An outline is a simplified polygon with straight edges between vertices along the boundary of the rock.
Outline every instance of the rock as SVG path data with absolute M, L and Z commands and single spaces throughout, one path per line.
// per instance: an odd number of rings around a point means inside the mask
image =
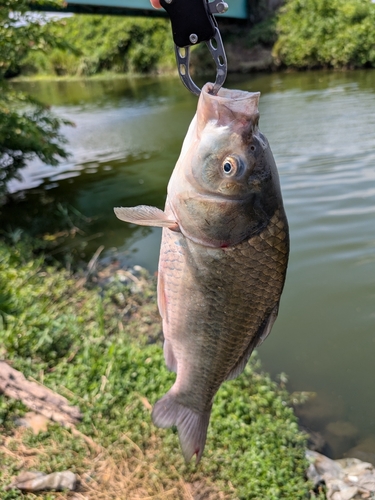
M 340 479 L 344 477 L 343 469 L 340 464 L 333 460 L 317 452 L 306 450 L 306 457 L 310 463 L 314 465 L 316 471 L 323 480 L 325 475 L 334 478 Z
M 344 457 L 354 457 L 362 461 L 372 463 L 370 464 L 375 465 L 375 436 L 370 436 L 365 439 L 361 440 L 356 446 L 352 448 L 348 451 L 344 453 Z
M 308 435 L 308 441 L 307 445 L 309 450 L 316 451 L 324 455 L 328 455 L 327 443 L 323 435 L 319 432 L 313 431 L 310 429 L 301 425 L 299 429 Z
M 76 423 L 82 418 L 82 415 L 77 407 L 70 406 L 67 399 L 41 384 L 27 380 L 23 374 L 12 367 L 4 361 L 0 360 L 0 391 L 7 397 L 22 401 L 22 403 L 33 411 L 40 414 L 53 421 L 57 422 L 66 427 Z
M 374 498 L 375 488 L 375 471 L 373 465 L 370 463 L 363 462 L 355 458 L 348 458 L 337 460 L 332 460 L 311 450 L 307 450 L 306 456 L 310 463 L 307 473 L 307 477 L 313 482 L 315 488 L 322 482 L 326 484 L 327 490 L 326 494 L 327 500 L 349 500 L 363 498 Z
M 326 495 L 328 500 L 352 500 L 358 493 L 358 488 L 354 486 L 350 486 L 346 485 L 343 481 L 338 480 L 336 481 L 328 482 Z
M 130 270 L 134 276 L 139 277 L 145 278 L 149 277 L 149 275 L 148 271 L 144 268 L 138 265 L 134 265 L 132 269 Z
M 321 475 L 318 472 L 315 467 L 313 463 L 310 463 L 310 464 L 306 472 L 307 477 L 313 484 L 314 489 L 324 482 Z
M 354 425 L 349 422 L 341 420 L 329 422 L 326 427 L 324 432 L 324 436 L 329 446 L 333 457 L 340 457 L 349 449 L 355 445 L 357 434 L 358 436 L 358 429 Z
M 372 471 L 372 473 L 368 473 L 358 477 L 358 483 L 361 488 L 364 489 L 368 490 L 370 492 L 375 493 L 375 475 Z
M 76 475 L 70 471 L 58 472 L 47 474 L 35 471 L 30 471 L 26 472 L 21 472 L 6 489 L 9 490 L 18 488 L 23 491 L 33 492 L 38 491 L 60 491 L 67 490 L 74 491 L 76 487 L 77 483 Z
M 349 475 L 354 475 L 354 476 L 373 469 L 373 465 L 370 463 L 362 461 L 356 458 L 345 458 L 334 461 L 339 464 L 345 471 Z

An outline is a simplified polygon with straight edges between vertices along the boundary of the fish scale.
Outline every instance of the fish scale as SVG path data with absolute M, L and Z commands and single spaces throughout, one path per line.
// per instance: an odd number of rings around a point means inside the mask
M 177 426 L 182 452 L 187 462 L 195 454 L 198 462 L 203 454 L 214 396 L 223 382 L 237 377 L 243 370 L 254 348 L 261 344 L 268 335 L 276 318 L 286 273 L 289 251 L 288 225 L 283 206 L 276 166 L 267 140 L 258 129 L 258 107 L 259 94 L 221 89 L 217 96 L 211 95 L 209 83 L 201 91 L 197 112 L 190 126 L 179 158 L 169 182 L 165 210 L 145 206 L 115 209 L 116 215 L 123 220 L 139 224 L 163 227 L 158 276 L 158 307 L 163 320 L 164 352 L 167 367 L 176 373 L 175 383 L 163 398 L 155 404 L 152 414 L 153 422 L 160 427 Z
M 170 306 L 172 314 L 169 319 L 169 325 L 164 325 L 164 334 L 166 339 L 180 346 L 174 352 L 184 374 L 184 381 L 181 390 L 181 399 L 197 411 L 203 412 L 212 406 L 212 399 L 220 385 L 258 330 L 267 310 L 271 310 L 277 305 L 284 282 L 289 249 L 285 234 L 277 225 L 280 221 L 279 214 L 275 214 L 266 229 L 259 235 L 229 250 L 211 249 L 206 253 L 196 244 L 189 242 L 184 246 L 184 237 L 167 229 L 163 230 L 162 252 L 160 258 L 160 268 L 164 277 L 164 289 L 173 291 L 171 295 L 177 301 L 172 304 L 168 294 L 166 299 Z M 193 245 L 193 253 L 199 252 L 200 258 L 193 268 L 186 266 L 186 262 L 194 258 L 189 254 Z M 223 294 L 225 302 L 230 294 L 232 299 L 227 308 L 228 313 L 222 312 Z M 196 296 L 205 297 L 205 308 L 197 307 Z M 238 326 L 247 333 L 238 344 Z M 176 268 L 175 249 L 176 245 L 179 249 L 179 260 L 180 268 Z M 179 352 L 190 353 L 189 359 L 179 359 Z M 269 288 L 269 273 L 272 273 L 273 286 Z M 206 328 L 204 337 L 199 334 L 203 324 Z M 206 281 L 202 276 L 202 269 L 208 270 Z M 196 357 L 197 351 L 203 351 L 205 356 Z M 194 288 L 186 293 L 186 285 Z M 177 286 L 183 288 L 185 293 L 180 290 L 176 291 Z M 243 288 L 242 283 L 247 285 L 248 292 Z M 173 261 L 173 268 L 169 268 L 169 263 Z M 188 317 L 181 311 L 189 311 Z M 187 321 L 182 325 L 182 316 Z M 201 276 L 196 280 L 196 272 Z M 236 280 L 231 280 L 231 276 L 236 276 Z M 220 370 L 214 370 L 219 364 Z M 195 299 L 190 303 L 189 297 Z M 188 337 L 186 331 L 192 333 Z

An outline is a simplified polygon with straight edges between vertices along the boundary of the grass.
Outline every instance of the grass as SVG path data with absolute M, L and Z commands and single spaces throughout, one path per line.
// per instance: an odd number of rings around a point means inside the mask
M 130 74 L 126 73 L 120 73 L 112 71 L 104 71 L 98 74 L 78 76 L 80 75 L 64 75 L 40 74 L 22 75 L 12 78 L 12 82 L 23 82 L 46 81 L 65 81 L 100 80 L 104 80 L 113 79 L 122 80 L 126 79 L 130 80 L 150 77 L 160 79 L 167 78 L 171 76 L 178 76 L 177 68 L 173 67 L 160 73 L 150 73 L 147 75 L 140 73 L 134 73 Z
M 81 488 L 74 498 L 99 499 L 232 499 L 255 500 L 301 499 L 309 497 L 309 485 L 304 478 L 306 441 L 288 404 L 289 394 L 260 371 L 256 357 L 237 380 L 223 384 L 215 400 L 204 456 L 199 465 L 183 463 L 176 431 L 157 429 L 151 422 L 151 406 L 167 391 L 174 381 L 174 375 L 166 370 L 161 347 L 161 328 L 156 307 L 156 292 L 154 280 L 143 270 L 103 269 L 96 274 L 94 282 L 87 283 L 84 277 L 74 277 L 65 270 L 47 266 L 42 257 L 35 259 L 30 249 L 18 243 L 16 247 L 0 246 L 0 356 L 26 375 L 68 398 L 71 403 L 79 406 L 83 414 L 82 422 L 73 430 L 50 424 L 47 431 L 34 435 L 31 430 L 15 426 L 15 420 L 28 410 L 22 404 L 0 395 L 0 464 L 0 499 L 73 499 L 69 493 L 24 494 L 16 490 L 6 491 L 5 487 L 20 470 L 37 470 L 48 473 L 68 469 L 78 474 Z

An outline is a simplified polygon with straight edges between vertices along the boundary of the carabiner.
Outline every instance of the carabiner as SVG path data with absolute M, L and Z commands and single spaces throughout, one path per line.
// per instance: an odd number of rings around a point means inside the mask
M 207 0 L 160 0 L 160 2 L 169 15 L 171 20 L 173 37 L 175 45 L 175 51 L 179 75 L 184 85 L 194 94 L 199 95 L 201 91 L 192 79 L 189 71 L 190 47 L 198 43 L 205 42 L 215 62 L 216 68 L 216 79 L 211 92 L 216 95 L 224 83 L 227 73 L 227 61 L 225 51 L 217 24 L 213 14 L 216 13 L 223 13 L 228 9 L 228 5 L 222 0 L 215 0 L 211 2 Z

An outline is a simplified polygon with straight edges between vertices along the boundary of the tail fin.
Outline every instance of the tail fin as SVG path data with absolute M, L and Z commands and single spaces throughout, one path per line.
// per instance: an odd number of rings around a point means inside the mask
M 203 413 L 199 413 L 180 403 L 176 399 L 176 395 L 169 391 L 166 395 L 155 404 L 152 414 L 152 418 L 155 425 L 162 428 L 168 428 L 172 426 L 177 426 L 182 453 L 186 462 L 190 461 L 194 454 L 196 454 L 196 463 L 199 462 L 205 447 L 207 431 L 210 417 L 210 410 Z

